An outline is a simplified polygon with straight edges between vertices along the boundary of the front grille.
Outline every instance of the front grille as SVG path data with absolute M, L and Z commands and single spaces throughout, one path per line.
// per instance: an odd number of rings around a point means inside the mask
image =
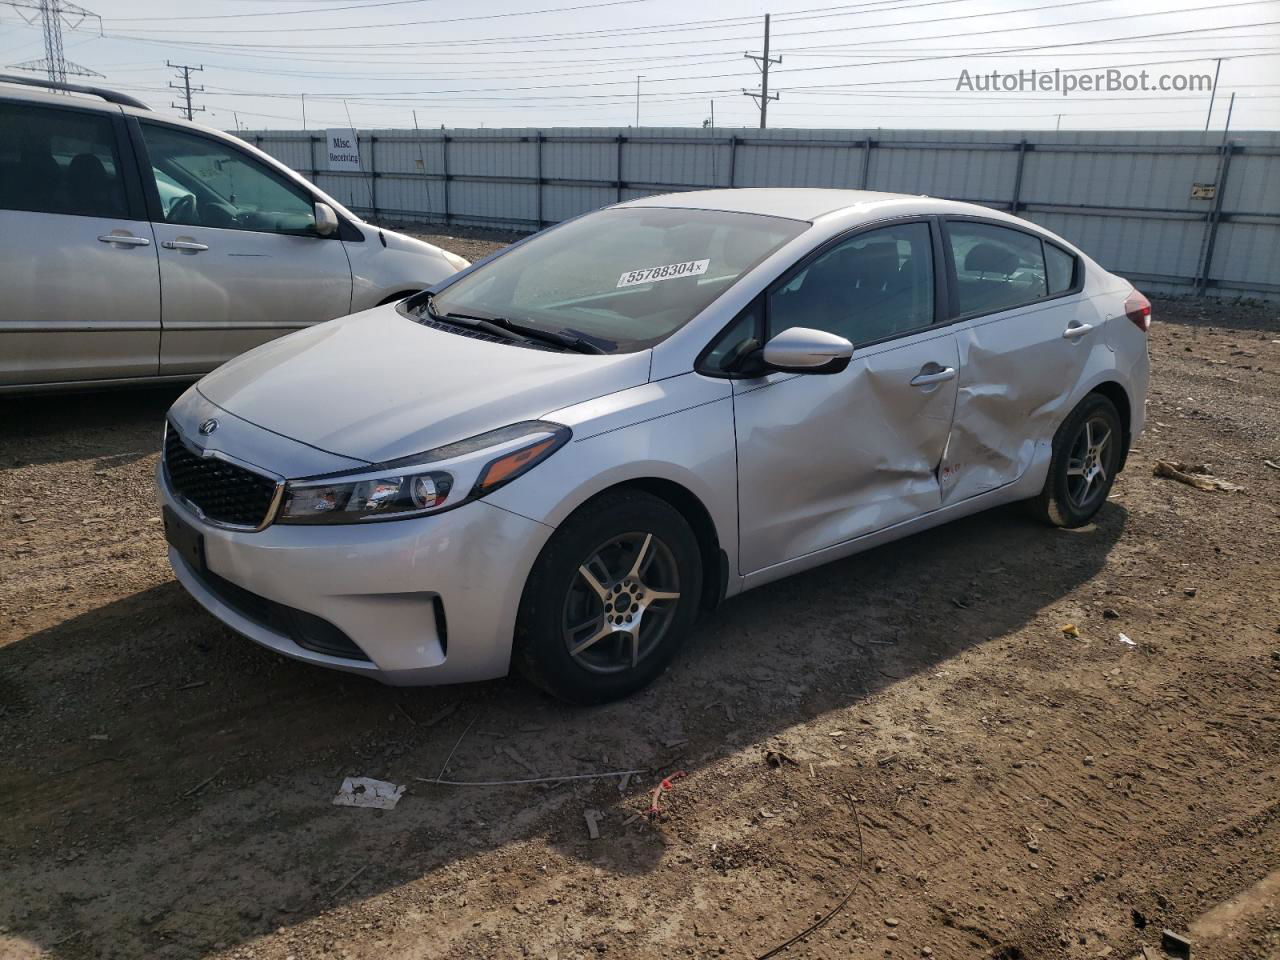
M 338 627 L 319 617 L 253 593 L 219 576 L 207 569 L 192 571 L 199 581 L 225 604 L 259 625 L 289 638 L 305 649 L 333 657 L 369 662 L 370 658 Z
M 277 482 L 273 479 L 218 458 L 199 456 L 186 447 L 175 429 L 170 425 L 165 439 L 164 460 L 166 476 L 172 491 L 199 509 L 206 519 L 215 522 L 258 529 L 266 521 L 276 494 Z

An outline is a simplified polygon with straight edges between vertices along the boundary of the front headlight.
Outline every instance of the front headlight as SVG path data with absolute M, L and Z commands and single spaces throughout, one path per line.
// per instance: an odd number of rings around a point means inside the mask
M 527 421 L 399 460 L 324 476 L 288 481 L 276 522 L 287 524 L 335 524 L 401 519 L 440 512 L 480 498 L 524 474 L 565 444 L 572 434 L 568 427 L 543 421 Z

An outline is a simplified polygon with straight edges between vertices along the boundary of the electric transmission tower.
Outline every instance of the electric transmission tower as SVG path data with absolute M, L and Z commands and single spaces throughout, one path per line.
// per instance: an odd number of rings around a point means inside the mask
M 82 7 L 64 0 L 39 0 L 35 3 L 18 0 L 8 0 L 7 5 L 13 8 L 26 23 L 33 26 L 38 18 L 42 22 L 45 53 L 45 58 L 10 65 L 16 69 L 46 72 L 51 81 L 65 83 L 68 75 L 98 77 L 103 75 L 76 63 L 67 61 L 64 54 L 62 34 L 63 27 L 74 30 L 87 19 L 98 19 L 100 36 L 102 32 L 101 18 L 96 14 Z M 38 12 L 28 15 L 29 9 Z
M 770 43 L 770 15 L 766 14 L 764 20 L 764 34 L 762 55 L 755 55 L 745 52 L 744 57 L 755 61 L 761 73 L 761 88 L 757 91 L 744 89 L 743 94 L 748 96 L 758 103 L 760 111 L 760 128 L 764 129 L 767 125 L 767 109 L 769 100 L 779 100 L 779 94 L 769 94 L 769 69 L 771 65 L 782 63 L 782 57 L 773 58 L 769 57 Z
M 203 66 L 195 66 L 180 64 L 175 64 L 170 61 L 166 61 L 166 65 L 181 72 L 181 83 L 170 82 L 169 87 L 182 92 L 185 103 L 181 104 L 170 103 L 172 108 L 183 112 L 189 121 L 193 119 L 193 113 L 205 111 L 205 107 L 193 107 L 192 100 L 192 93 L 204 92 L 203 86 L 192 88 L 191 83 L 191 72 L 203 72 Z

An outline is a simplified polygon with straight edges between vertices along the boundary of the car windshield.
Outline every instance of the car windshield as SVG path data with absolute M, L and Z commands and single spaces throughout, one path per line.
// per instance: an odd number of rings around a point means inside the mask
M 761 215 L 679 208 L 636 207 L 614 208 L 587 215 L 540 234 L 448 286 L 432 298 L 430 308 L 435 315 L 509 321 L 585 339 L 608 352 L 628 352 L 652 346 L 683 326 L 759 262 L 809 227 L 808 222 Z

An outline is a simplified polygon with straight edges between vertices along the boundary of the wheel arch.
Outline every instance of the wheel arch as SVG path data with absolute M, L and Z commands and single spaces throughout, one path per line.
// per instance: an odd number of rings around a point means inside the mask
M 569 513 L 566 520 L 600 498 L 627 490 L 638 490 L 662 500 L 678 512 L 690 526 L 698 543 L 704 572 L 700 607 L 704 610 L 714 609 L 725 597 L 730 573 L 729 559 L 723 547 L 712 515 L 700 497 L 686 486 L 672 479 L 654 476 L 642 476 L 619 481 L 597 491 L 576 505 Z

